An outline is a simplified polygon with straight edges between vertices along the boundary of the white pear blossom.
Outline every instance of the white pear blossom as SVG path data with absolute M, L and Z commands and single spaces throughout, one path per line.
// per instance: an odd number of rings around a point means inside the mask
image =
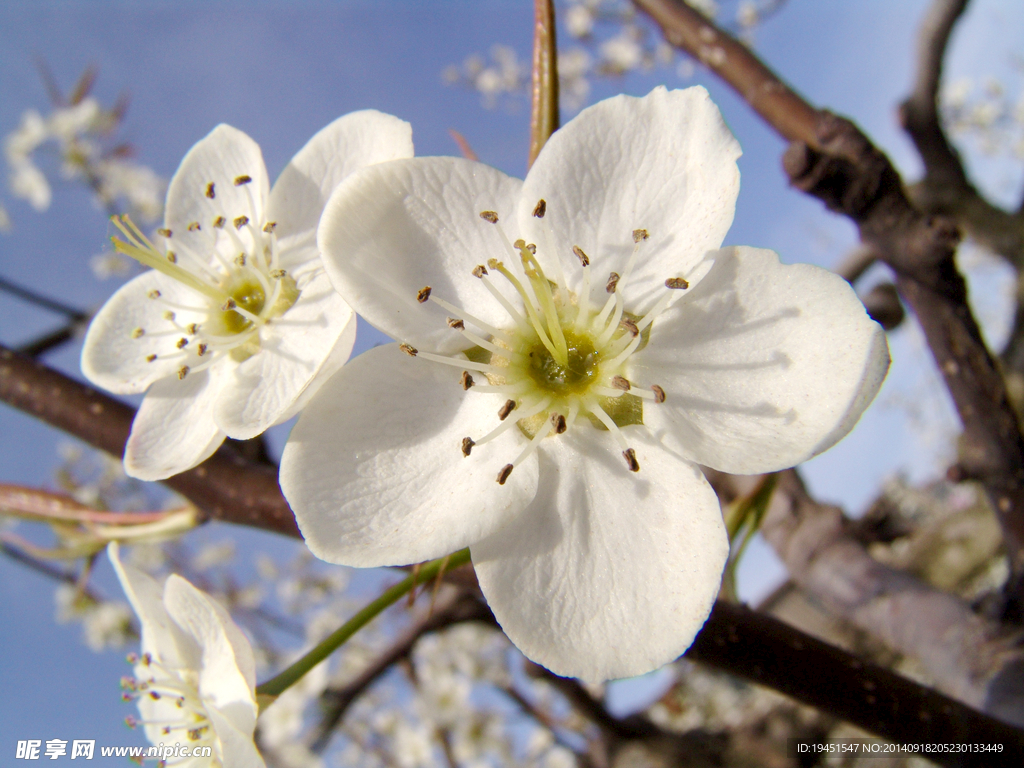
M 791 466 L 827 449 L 847 433 L 876 393 L 889 366 L 886 339 L 844 279 L 815 266 L 783 266 L 774 252 L 746 247 L 719 248 L 733 218 L 739 183 L 737 143 L 703 87 L 671 92 L 660 87 L 644 98 L 618 96 L 591 107 L 553 134 L 523 182 L 479 163 L 453 158 L 422 158 L 377 165 L 346 180 L 327 203 L 317 237 L 330 279 L 359 314 L 401 343 L 376 348 L 351 361 L 309 402 L 282 456 L 281 483 L 310 549 L 324 560 L 360 567 L 420 562 L 469 546 L 482 591 L 504 631 L 527 656 L 557 673 L 595 681 L 641 674 L 670 661 L 688 647 L 714 605 L 729 547 L 718 500 L 697 465 L 738 473 L 761 473 Z
M 293 416 L 323 380 L 349 357 L 357 325 L 351 309 L 333 290 L 322 268 L 315 242 L 316 225 L 327 197 L 340 180 L 370 163 L 412 156 L 411 128 L 405 122 L 372 110 L 345 115 L 319 132 L 289 163 L 271 190 L 259 147 L 246 134 L 223 124 L 188 151 L 168 190 L 165 225 L 153 242 L 125 217 L 114 221 L 126 240 L 114 240 L 118 250 L 153 268 L 124 285 L 98 313 L 87 334 L 82 355 L 83 373 L 94 383 L 119 394 L 147 393 L 133 424 L 124 459 L 127 474 L 146 480 L 162 479 L 194 467 L 211 455 L 227 436 L 248 439 Z
M 108 547 L 110 560 L 141 625 L 141 655 L 135 657 L 134 677 L 122 679 L 126 700 L 136 699 L 142 719 L 128 718 L 129 726 L 141 725 L 149 741 L 154 745 L 179 743 L 194 752 L 196 748 L 209 747 L 211 756 L 167 757 L 167 764 L 183 768 L 263 768 L 265 764 L 252 740 L 258 712 L 255 696 L 255 664 L 252 648 L 229 614 L 210 597 L 176 574 L 170 576 L 162 586 L 146 574 L 120 561 L 116 543 Z

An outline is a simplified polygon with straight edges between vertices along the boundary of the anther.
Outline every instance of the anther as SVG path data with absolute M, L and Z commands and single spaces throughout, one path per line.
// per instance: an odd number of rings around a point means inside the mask
M 198 356 L 202 357 L 206 354 L 208 347 L 207 343 L 200 343 L 198 346 Z
M 554 431 L 558 434 L 561 434 L 565 432 L 567 428 L 567 423 L 565 418 L 563 415 L 556 413 L 552 413 L 551 419 Z
M 167 228 L 157 228 L 157 234 L 163 237 L 168 238 L 172 238 L 172 230 Z
M 488 222 L 493 224 L 497 224 L 499 219 L 498 214 L 494 211 L 487 210 L 481 212 L 479 214 L 482 219 Z
M 627 448 L 622 454 L 630 471 L 634 472 L 638 472 L 640 468 L 635 452 L 633 448 Z
M 638 243 L 647 240 L 649 237 L 649 232 L 645 229 L 637 229 L 633 231 L 632 235 L 634 243 Z
M 199 222 L 194 221 L 190 223 L 187 228 L 191 232 L 201 231 L 201 227 Z
M 225 216 L 219 216 L 215 218 L 212 224 L 214 228 L 223 228 L 226 222 Z
M 145 333 L 144 329 L 140 327 L 136 327 L 138 328 L 133 329 L 131 333 L 131 338 L 136 339 L 141 338 Z
M 177 349 L 182 349 L 188 345 L 188 339 L 184 337 L 181 337 L 176 344 Z
M 516 407 L 516 403 L 514 400 L 508 399 L 501 407 L 498 412 L 499 419 L 504 421 L 508 416 Z
M 272 221 L 266 223 L 263 228 L 263 232 L 268 233 L 272 233 L 276 230 L 277 222 Z
M 173 264 L 177 264 L 177 255 L 171 251 L 167 251 L 166 257 L 169 262 Z
M 145 359 L 148 363 L 152 363 L 153 362 L 157 359 L 157 355 L 155 354 L 149 354 L 151 355 L 147 355 Z
M 520 250 L 526 247 L 526 243 L 524 239 L 520 238 L 513 242 L 513 247 Z
M 186 328 L 187 333 L 191 335 L 196 335 L 199 330 L 199 325 L 196 323 L 190 323 Z
M 244 267 L 246 263 L 246 253 L 240 253 L 234 260 L 235 264 L 241 267 Z
M 159 290 L 153 289 L 148 292 L 148 297 L 153 300 L 158 299 L 162 295 Z
M 414 347 L 408 344 L 403 343 L 399 345 L 400 350 L 411 357 L 416 357 L 419 351 Z
M 206 187 L 205 196 L 210 199 L 215 199 L 215 186 L 214 182 L 209 182 Z
M 502 468 L 497 477 L 497 481 L 499 485 L 504 485 L 508 478 L 511 474 L 514 468 L 513 464 L 507 464 Z
M 162 316 L 166 320 L 171 321 L 175 321 L 175 313 L 172 311 L 165 311 Z
M 239 186 L 250 183 L 252 180 L 249 175 L 240 175 L 234 179 L 234 185 Z
M 275 269 L 270 272 L 270 276 L 275 279 L 281 279 L 286 276 L 287 272 L 283 269 Z
M 666 396 L 664 389 L 658 385 L 652 385 L 651 388 L 655 395 L 655 402 L 660 404 L 665 402 Z
M 188 374 L 190 370 L 189 366 L 182 366 L 177 373 L 179 380 L 183 380 Z
M 482 265 L 477 265 L 472 271 L 472 273 L 475 277 L 480 278 L 488 274 L 486 267 Z
M 234 226 L 239 230 L 249 222 L 249 218 L 245 214 L 234 219 L 233 222 Z
M 528 251 L 533 255 L 536 255 L 537 248 L 536 244 L 534 244 L 530 243 L 525 246 Z
M 628 318 L 622 318 L 620 321 L 620 326 L 626 329 L 632 336 L 636 337 L 640 332 L 635 322 Z
M 689 288 L 689 284 L 687 280 L 681 277 L 675 277 L 665 280 L 666 288 L 680 290 Z
M 229 297 L 222 305 L 221 308 L 222 311 L 229 311 L 235 309 L 237 305 L 236 301 L 232 298 Z
M 452 318 L 447 318 L 447 323 L 448 327 L 454 329 L 458 330 L 462 330 L 465 328 L 465 324 L 462 319 Z
M 615 293 L 617 285 L 620 279 L 620 275 L 615 272 L 611 272 L 608 279 L 606 286 L 606 292 L 610 294 Z
M 461 447 L 464 457 L 470 456 L 473 447 L 476 443 L 469 437 L 465 437 L 462 441 Z
M 418 291 L 417 296 L 417 301 L 420 303 L 425 303 L 429 299 L 431 292 L 431 286 L 426 286 Z
M 585 267 L 589 266 L 590 262 L 589 258 L 582 249 L 578 246 L 574 245 L 572 249 L 573 252 L 577 257 L 580 261 L 582 266 Z
M 533 216 L 537 218 L 543 218 L 546 213 L 546 202 L 544 199 L 540 199 L 536 205 L 533 211 Z
M 612 378 L 611 383 L 614 388 L 627 392 L 631 389 L 631 384 L 626 378 L 620 375 L 617 375 Z
M 471 374 L 467 371 L 463 371 L 460 379 L 460 383 L 463 389 L 467 390 L 473 386 L 475 382 Z

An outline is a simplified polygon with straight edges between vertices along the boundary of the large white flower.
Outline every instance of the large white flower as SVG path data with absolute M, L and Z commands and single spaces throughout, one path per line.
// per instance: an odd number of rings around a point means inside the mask
M 210 597 L 176 574 L 170 576 L 162 587 L 152 577 L 120 561 L 116 542 L 108 547 L 110 560 L 141 625 L 142 652 L 135 664 L 135 677 L 122 680 L 126 699 L 136 699 L 142 720 L 129 719 L 130 725 L 141 724 L 151 744 L 187 748 L 166 754 L 167 764 L 187 768 L 263 768 L 264 762 L 254 744 L 253 737 L 258 710 L 255 698 L 255 663 L 251 646 L 227 612 Z M 202 747 L 209 747 L 210 756 L 202 756 Z M 200 747 L 199 756 L 191 756 Z
M 291 161 L 270 191 L 261 150 L 247 135 L 223 124 L 189 150 L 168 188 L 165 225 L 155 245 L 127 219 L 115 221 L 127 240 L 115 240 L 115 247 L 153 269 L 124 285 L 99 312 L 89 329 L 82 355 L 82 370 L 91 381 L 118 394 L 148 392 L 136 416 L 125 453 L 125 468 L 129 475 L 149 480 L 162 479 L 191 468 L 209 457 L 227 436 L 248 439 L 295 415 L 319 384 L 348 359 L 355 338 L 355 316 L 324 275 L 315 241 L 316 225 L 329 194 L 342 179 L 369 164 L 413 155 L 410 125 L 380 112 L 362 111 L 342 117 L 319 132 Z
M 307 405 L 284 452 L 280 481 L 310 548 L 322 559 L 359 566 L 411 563 L 470 546 L 481 588 L 503 629 L 523 653 L 559 674 L 596 680 L 640 674 L 667 662 L 687 648 L 713 606 L 729 547 L 719 504 L 697 464 L 737 473 L 765 472 L 791 466 L 825 450 L 847 433 L 878 389 L 889 364 L 885 337 L 844 280 L 818 267 L 781 265 L 774 252 L 742 247 L 718 249 L 732 221 L 738 186 L 738 145 L 703 88 L 669 92 L 660 87 L 644 98 L 616 97 L 589 108 L 551 137 L 523 183 L 482 164 L 444 157 L 397 161 L 365 170 L 341 185 L 326 206 L 318 237 L 329 278 L 360 315 L 402 343 L 380 347 L 353 360 Z

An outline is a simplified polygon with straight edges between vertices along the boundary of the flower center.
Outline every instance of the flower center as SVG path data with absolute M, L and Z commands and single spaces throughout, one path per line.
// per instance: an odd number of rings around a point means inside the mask
M 167 325 L 157 328 L 135 328 L 131 335 L 145 346 L 144 355 L 149 363 L 159 359 L 179 359 L 178 378 L 207 367 L 226 356 L 239 363 L 261 351 L 261 328 L 286 313 L 295 303 L 301 292 L 294 278 L 279 267 L 279 254 L 274 222 L 253 222 L 248 215 L 239 215 L 229 222 L 224 215 L 216 215 L 208 223 L 192 222 L 187 226 L 192 237 L 187 242 L 174 238 L 170 229 L 157 230 L 167 246 L 159 249 L 126 215 L 111 219 L 126 239 L 112 238 L 115 249 L 160 272 L 188 288 L 198 302 L 185 304 L 171 301 L 158 290 L 150 291 L 149 298 L 167 307 L 162 316 Z M 250 176 L 241 176 L 234 180 L 237 187 L 251 183 Z M 216 196 L 211 182 L 205 195 L 211 199 Z M 250 194 L 250 214 L 256 210 Z M 223 251 L 235 254 L 233 258 L 225 258 Z
M 511 243 L 499 225 L 496 212 L 483 211 L 480 218 L 496 226 L 507 249 L 519 257 L 525 282 L 496 258 L 474 268 L 473 273 L 508 313 L 513 324 L 508 329 L 495 328 L 433 294 L 429 285 L 418 292 L 419 302 L 433 301 L 458 316 L 448 318 L 448 326 L 462 333 L 472 345 L 460 359 L 422 352 L 405 343 L 400 346 L 407 354 L 463 368 L 461 383 L 465 390 L 503 394 L 507 398 L 497 413 L 500 424 L 480 438 L 464 437 L 461 448 L 467 457 L 474 447 L 489 442 L 514 425 L 531 441 L 518 457 L 500 470 L 497 480 L 503 485 L 516 465 L 534 452 L 545 437 L 566 433 L 582 414 L 592 426 L 613 434 L 631 471 L 640 470 L 634 449 L 629 446 L 621 428 L 643 424 L 643 400 L 664 403 L 665 393 L 661 386 L 638 387 L 628 378 L 628 359 L 649 341 L 651 323 L 668 307 L 673 290 L 689 288 L 685 278 L 673 277 L 664 282 L 668 290 L 643 314 L 626 312 L 621 289 L 626 283 L 648 234 L 643 228 L 633 231 L 634 250 L 622 275 L 612 272 L 606 284 L 607 299 L 601 307 L 591 303 L 591 260 L 579 246 L 572 247 L 583 269 L 579 293 L 570 292 L 556 257 L 557 280 L 550 280 L 536 258 L 537 246 L 521 240 Z M 522 311 L 492 283 L 490 271 L 503 276 L 519 296 Z M 533 215 L 543 219 L 547 205 L 541 199 Z M 477 384 L 470 371 L 484 373 L 487 384 Z M 467 323 L 480 329 L 486 337 L 466 329 Z M 553 241 L 551 233 L 544 229 L 546 241 Z

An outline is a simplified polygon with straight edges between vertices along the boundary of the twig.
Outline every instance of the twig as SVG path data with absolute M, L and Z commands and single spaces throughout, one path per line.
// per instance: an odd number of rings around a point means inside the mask
M 43 335 L 18 347 L 16 351 L 31 358 L 36 358 L 49 351 L 75 338 L 79 331 L 85 327 L 86 321 L 71 321 L 55 331 Z
M 18 285 L 5 278 L 0 277 L 0 290 L 35 305 L 64 316 L 79 323 L 88 319 L 87 313 Z
M 531 167 L 549 137 L 559 126 L 559 85 L 557 69 L 557 55 L 554 0 L 534 0 L 534 37 L 531 96 L 531 134 L 528 163 Z

